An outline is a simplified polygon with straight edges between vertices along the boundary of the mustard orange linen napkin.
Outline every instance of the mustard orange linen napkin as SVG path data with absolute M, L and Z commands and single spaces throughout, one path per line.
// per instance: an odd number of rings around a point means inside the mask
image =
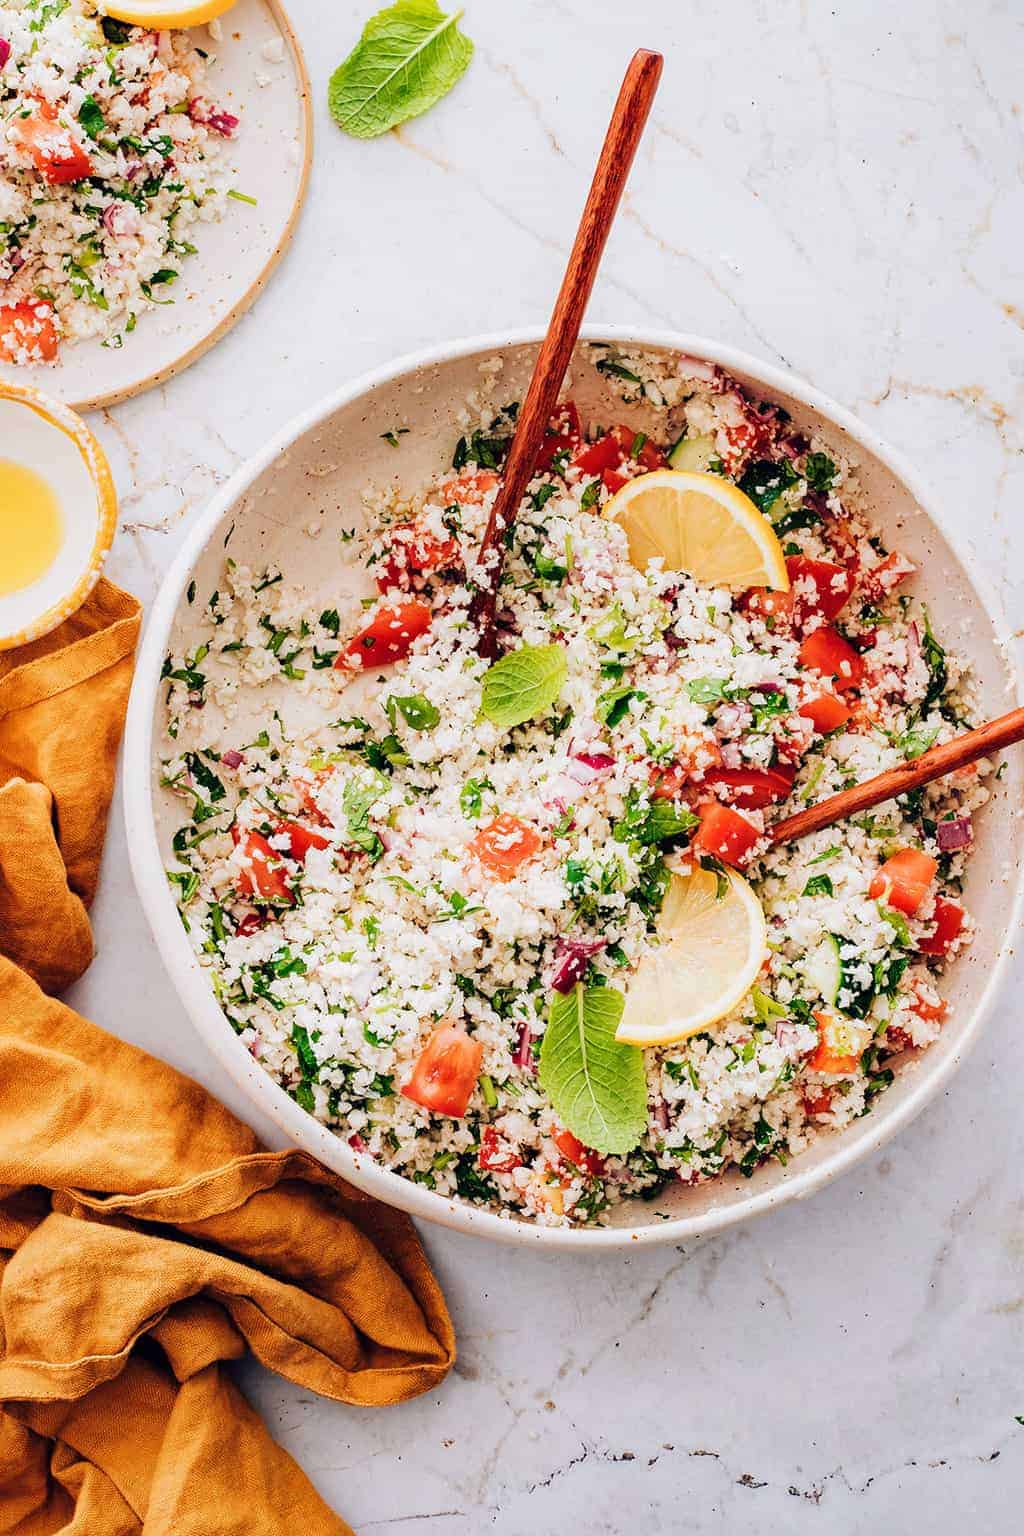
M 295 1464 L 275 1444 L 220 1368 L 248 1348 L 266 1366 L 323 1395 L 362 1406 L 398 1402 L 437 1385 L 452 1363 L 455 1342 L 443 1299 L 409 1220 L 361 1195 L 301 1152 L 262 1153 L 250 1131 L 191 1080 L 46 997 L 24 973 L 0 958 L 0 1473 L 0 1532 L 87 1531 L 92 1536 L 209 1536 L 210 1532 L 341 1533 L 348 1529 L 321 1502 Z M 89 1519 L 71 1508 L 87 1499 Z
M 233 1386 L 221 1364 L 250 1350 L 270 1368 L 325 1395 L 363 1406 L 401 1401 L 438 1383 L 453 1361 L 454 1341 L 448 1313 L 410 1221 L 355 1192 L 301 1152 L 263 1153 L 250 1132 L 199 1086 L 45 996 L 82 974 L 93 952 L 86 908 L 94 893 L 139 624 L 136 600 L 102 581 L 82 611 L 47 638 L 0 657 L 0 1532 L 28 1536 L 210 1536 L 214 1532 L 342 1536 L 346 1531 Z
M 0 950 L 25 968 L 47 991 L 58 992 L 84 972 L 92 957 L 92 938 L 85 910 L 94 897 L 140 623 L 138 600 L 101 578 L 80 611 L 45 637 L 0 655 Z

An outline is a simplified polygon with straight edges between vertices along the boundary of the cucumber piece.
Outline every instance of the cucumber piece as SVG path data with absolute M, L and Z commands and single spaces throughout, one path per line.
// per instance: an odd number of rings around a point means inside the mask
M 668 463 L 673 469 L 691 471 L 707 471 L 712 463 L 716 461 L 718 456 L 713 437 L 709 436 L 684 437 L 677 441 L 668 454 Z
M 809 985 L 816 989 L 825 1003 L 831 1006 L 836 1004 L 843 979 L 843 970 L 840 954 L 840 943 L 836 935 L 830 933 L 819 945 L 806 956 L 803 963 L 804 976 Z

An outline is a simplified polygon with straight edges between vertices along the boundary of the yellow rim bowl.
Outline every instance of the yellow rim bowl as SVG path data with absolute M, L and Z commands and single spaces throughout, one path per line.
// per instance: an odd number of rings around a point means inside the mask
M 48 633 L 80 608 L 98 579 L 116 531 L 118 506 L 116 491 L 107 459 L 95 436 L 74 411 L 35 388 L 0 380 L 0 458 L 35 470 L 56 491 L 64 526 L 62 542 L 54 561 L 38 579 L 26 587 L 0 596 L 0 651 L 10 650 Z

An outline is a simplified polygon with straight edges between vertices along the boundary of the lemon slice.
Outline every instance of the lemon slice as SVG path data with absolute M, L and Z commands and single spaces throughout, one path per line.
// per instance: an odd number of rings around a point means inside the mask
M 665 570 L 683 570 L 701 582 L 740 591 L 757 586 L 788 591 L 790 584 L 781 545 L 771 526 L 749 498 L 733 484 L 715 475 L 701 472 L 660 469 L 629 481 L 609 502 L 605 512 L 627 531 L 630 562 L 643 571 L 651 558 L 662 556 Z
M 680 1041 L 710 1026 L 737 1007 L 756 980 L 767 952 L 767 929 L 760 904 L 750 885 L 731 869 L 722 874 L 728 886 L 719 895 L 719 876 L 699 867 L 687 876 L 673 875 L 656 929 L 660 943 L 641 963 L 628 986 L 623 1014 L 616 1032 L 616 1040 L 644 1047 L 665 1045 Z
M 218 17 L 235 4 L 237 0 L 99 0 L 99 8 L 103 14 L 120 21 L 153 29 L 182 29 L 203 25 Z

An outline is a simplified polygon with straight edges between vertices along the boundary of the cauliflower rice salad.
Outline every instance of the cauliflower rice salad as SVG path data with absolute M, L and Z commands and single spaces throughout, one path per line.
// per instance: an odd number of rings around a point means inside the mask
M 100 336 L 107 347 L 121 347 L 143 311 L 171 302 L 182 261 L 194 253 L 197 224 L 221 217 L 227 195 L 242 196 L 225 187 L 221 153 L 240 121 L 208 98 L 205 81 L 212 56 L 189 31 L 150 31 L 99 14 L 90 0 L 0 0 L 0 360 L 22 364 L 56 361 L 61 342 Z
M 788 1159 L 867 1112 L 893 1079 L 892 1059 L 935 1040 L 947 1008 L 938 988 L 945 964 L 971 937 L 959 887 L 991 764 L 986 762 L 840 825 L 774 849 L 764 834 L 773 821 L 947 740 L 971 719 L 970 685 L 913 595 L 911 563 L 883 547 L 865 515 L 853 468 L 708 364 L 594 346 L 593 359 L 627 405 L 642 404 L 657 430 L 584 422 L 570 400 L 556 413 L 510 540 L 498 603 L 501 661 L 482 660 L 468 615 L 481 536 L 516 415 L 514 403 L 458 438 L 451 469 L 415 498 L 374 499 L 371 531 L 348 542 L 340 559 L 365 562 L 378 595 L 322 609 L 275 572 L 228 565 L 215 593 L 188 592 L 204 639 L 166 660 L 167 732 L 161 771 L 186 808 L 169 873 L 190 938 L 226 1016 L 256 1059 L 302 1107 L 379 1163 L 434 1190 L 548 1224 L 599 1224 L 615 1202 Z M 769 941 L 762 971 L 740 1006 L 690 1038 L 647 1050 L 611 1041 L 632 974 L 651 951 L 671 872 L 700 867 L 727 885 L 726 865 L 743 871 L 764 908 Z M 771 522 L 786 558 L 790 591 L 713 589 L 657 560 L 635 569 L 623 530 L 604 510 L 626 482 L 668 463 L 735 482 Z M 543 1040 L 565 1024 L 568 1009 L 611 1130 L 587 1141 Z M 269 703 L 255 740 L 234 723 L 239 692 L 270 684 L 309 693 L 324 723 L 292 740 Z

